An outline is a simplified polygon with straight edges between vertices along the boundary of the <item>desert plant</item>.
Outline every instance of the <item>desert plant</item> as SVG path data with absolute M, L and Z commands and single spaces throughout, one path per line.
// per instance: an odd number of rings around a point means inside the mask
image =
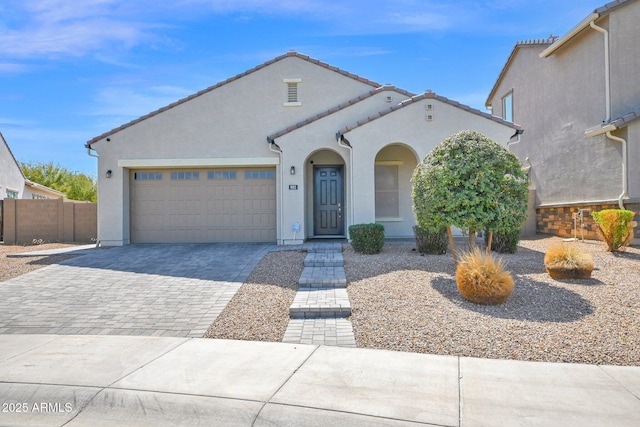
M 462 297 L 471 302 L 486 305 L 494 305 L 504 303 L 513 291 L 514 281 L 509 271 L 505 270 L 502 260 L 493 258 L 491 255 L 479 250 L 475 247 L 472 251 L 462 254 L 461 258 L 456 270 L 456 283 Z
M 448 244 L 447 237 L 447 231 L 444 227 L 437 229 L 426 229 L 416 225 L 413 228 L 416 241 L 417 250 L 419 253 L 440 255 L 446 253 Z
M 630 243 L 633 238 L 633 228 L 631 223 L 635 213 L 629 210 L 615 209 L 609 209 L 590 213 L 595 222 L 597 227 L 598 233 L 605 242 L 609 251 L 611 252 L 624 250 L 626 246 Z
M 589 253 L 585 252 L 574 242 L 569 244 L 556 244 L 552 246 L 546 251 L 544 261 L 545 267 L 550 276 L 555 279 L 585 279 L 590 278 L 594 267 L 593 259 Z
M 444 227 L 448 227 L 452 256 L 457 263 L 457 257 L 450 231 L 452 225 L 462 229 L 469 229 L 470 241 L 475 235 L 475 230 L 487 230 L 490 236 L 496 230 L 519 230 L 527 215 L 528 193 L 528 178 L 517 158 L 504 147 L 478 132 L 470 131 L 463 131 L 449 137 L 433 149 L 416 168 L 412 178 L 413 188 L 412 193 L 414 213 L 419 226 L 430 229 Z
M 357 252 L 365 254 L 375 254 L 380 253 L 384 244 L 384 226 L 380 224 L 371 223 L 373 224 L 357 224 L 349 227 L 349 233 L 353 249 Z
M 520 240 L 520 228 L 508 231 L 497 231 L 493 234 L 491 250 L 500 253 L 506 253 L 513 254 L 517 252 L 517 247 Z

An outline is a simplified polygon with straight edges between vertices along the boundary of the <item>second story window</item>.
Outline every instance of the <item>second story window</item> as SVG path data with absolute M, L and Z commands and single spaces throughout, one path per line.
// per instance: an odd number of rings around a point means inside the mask
M 511 92 L 502 98 L 503 118 L 505 120 L 513 123 L 513 92 Z
M 302 78 L 287 78 L 283 80 L 286 85 L 287 90 L 286 101 L 282 104 L 287 107 L 296 106 L 301 106 L 302 104 L 299 98 L 299 86 L 302 81 Z

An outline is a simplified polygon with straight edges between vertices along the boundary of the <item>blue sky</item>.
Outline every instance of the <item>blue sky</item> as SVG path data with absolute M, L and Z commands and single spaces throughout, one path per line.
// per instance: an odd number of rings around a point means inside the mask
M 291 50 L 299 52 L 383 84 L 388 83 L 418 94 L 429 88 L 439 94 L 483 110 L 485 100 L 516 41 L 564 34 L 606 0 L 451 0 L 167 0 L 1 0 L 0 5 L 0 130 L 19 161 L 54 162 L 75 171 L 95 175 L 96 161 L 87 155 L 83 145 L 91 138 Z

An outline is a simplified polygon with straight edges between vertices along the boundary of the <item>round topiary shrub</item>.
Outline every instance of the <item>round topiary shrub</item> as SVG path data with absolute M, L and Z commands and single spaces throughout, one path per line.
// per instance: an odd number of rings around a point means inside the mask
M 447 138 L 432 150 L 414 170 L 412 178 L 412 192 L 413 208 L 417 225 L 428 229 L 455 226 L 461 229 L 511 232 L 519 231 L 527 215 L 528 197 L 528 176 L 522 169 L 522 165 L 516 156 L 503 146 L 484 135 L 474 131 L 461 131 Z M 456 260 L 455 244 L 451 237 L 450 246 L 452 257 Z M 470 243 L 472 243 L 476 232 L 470 232 Z
M 514 281 L 510 273 L 504 269 L 504 265 L 502 260 L 497 260 L 476 248 L 472 251 L 462 255 L 456 270 L 456 280 L 457 286 L 463 298 L 471 302 L 484 305 L 497 305 L 505 302 L 513 291 Z
M 356 252 L 367 254 L 375 254 L 380 253 L 384 244 L 384 225 L 372 223 L 370 224 L 360 224 L 349 226 L 349 233 L 351 241 L 351 245 Z
M 417 251 L 422 254 L 429 254 L 440 255 L 446 253 L 448 245 L 448 238 L 446 228 L 434 229 L 426 229 L 416 225 L 413 229 L 416 241 Z
M 557 244 L 550 247 L 545 254 L 544 262 L 546 270 L 551 277 L 555 279 L 590 279 L 594 266 L 593 260 L 590 254 L 583 251 L 575 244 Z

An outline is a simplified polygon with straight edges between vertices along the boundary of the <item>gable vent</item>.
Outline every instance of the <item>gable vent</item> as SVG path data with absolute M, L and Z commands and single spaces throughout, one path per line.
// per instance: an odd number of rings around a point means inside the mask
M 286 106 L 300 106 L 301 102 L 299 100 L 299 96 L 298 91 L 299 83 L 303 80 L 300 78 L 291 78 L 289 79 L 283 79 L 284 83 L 286 83 L 287 87 L 287 95 L 286 102 L 283 104 Z
M 296 83 L 287 83 L 287 102 L 298 102 L 298 84 Z
M 392 96 L 386 96 L 385 102 L 386 101 L 388 103 L 392 102 L 393 98 L 392 100 Z

